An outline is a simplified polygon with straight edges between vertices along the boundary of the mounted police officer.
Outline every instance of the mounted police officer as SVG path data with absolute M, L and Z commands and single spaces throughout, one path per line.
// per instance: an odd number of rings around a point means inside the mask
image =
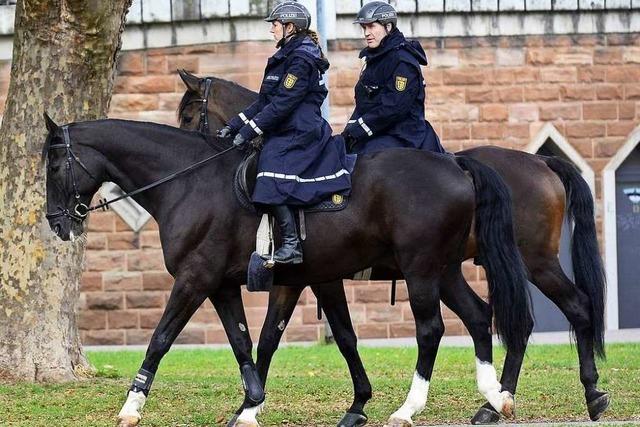
M 263 135 L 264 145 L 259 158 L 257 179 L 252 202 L 268 207 L 278 222 L 284 244 L 275 252 L 274 261 L 281 263 L 301 263 L 303 258 L 292 207 L 299 207 L 317 203 L 335 193 L 348 194 L 351 187 L 351 175 L 355 160 L 354 156 L 347 156 L 342 138 L 331 138 L 332 131 L 328 123 L 322 118 L 320 108 L 328 93 L 323 76 L 329 67 L 329 63 L 319 47 L 317 34 L 309 29 L 311 17 L 305 6 L 293 1 L 287 1 L 277 5 L 265 20 L 272 24 L 271 31 L 279 49 L 268 61 L 257 101 L 231 120 L 217 135 L 224 137 L 235 136 L 233 144 L 240 147 L 259 136 Z
M 444 152 L 438 137 L 428 121 L 424 119 L 425 86 L 420 67 L 427 65 L 427 59 L 424 51 L 418 41 L 405 39 L 404 35 L 397 29 L 397 12 L 392 6 L 382 1 L 374 1 L 362 6 L 354 22 L 362 27 L 367 46 L 360 54 L 363 64 L 359 80 L 355 89 L 355 109 L 342 134 L 351 152 L 359 154 L 369 153 L 395 147 L 405 147 Z

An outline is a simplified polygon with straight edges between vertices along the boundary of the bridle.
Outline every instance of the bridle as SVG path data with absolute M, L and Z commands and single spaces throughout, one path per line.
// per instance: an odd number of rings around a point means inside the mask
M 185 104 L 185 106 L 190 104 L 199 102 L 201 104 L 199 116 L 198 131 L 206 135 L 210 134 L 210 131 L 208 115 L 208 99 L 213 81 L 212 77 L 207 77 L 204 79 L 205 85 L 204 96 L 201 98 L 194 99 Z
M 48 150 L 63 149 L 66 151 L 66 168 L 67 172 L 71 177 L 72 186 L 76 203 L 73 211 L 59 206 L 57 212 L 51 213 L 47 212 L 46 217 L 48 220 L 60 217 L 65 217 L 78 223 L 82 223 L 89 212 L 100 209 L 107 210 L 109 205 L 123 199 L 128 198 L 163 184 L 191 171 L 202 165 L 235 149 L 236 147 L 232 145 L 227 148 L 193 164 L 183 169 L 135 190 L 122 195 L 110 200 L 101 200 L 99 204 L 90 207 L 80 201 L 80 197 L 74 167 L 74 163 L 79 165 L 89 176 L 90 178 L 98 184 L 100 183 L 87 168 L 73 151 L 69 133 L 68 124 L 61 127 L 63 134 L 63 143 L 49 145 Z
M 89 176 L 93 180 L 97 183 L 97 180 L 73 151 L 71 145 L 68 126 L 66 125 L 61 128 L 63 132 L 63 143 L 49 145 L 48 150 L 63 149 L 66 151 L 66 169 L 71 178 L 72 186 L 76 203 L 73 212 L 68 209 L 59 206 L 58 212 L 45 214 L 48 220 L 63 216 L 80 223 L 85 219 L 88 213 L 97 208 L 91 208 L 80 201 L 80 196 L 76 179 L 76 175 L 74 167 L 74 163 L 80 166 Z

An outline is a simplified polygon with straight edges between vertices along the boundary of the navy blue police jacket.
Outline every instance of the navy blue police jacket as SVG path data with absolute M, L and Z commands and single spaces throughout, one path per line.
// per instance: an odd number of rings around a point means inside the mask
M 438 152 L 445 152 L 435 132 L 429 122 L 425 120 L 425 83 L 422 76 L 421 65 L 427 65 L 427 59 L 424 51 L 418 41 L 406 39 L 398 29 L 394 29 L 383 40 L 380 46 L 374 49 L 365 48 L 359 55 L 364 64 L 355 91 L 355 109 L 343 132 L 351 141 L 350 152 L 364 154 L 397 147 L 414 148 Z
M 254 203 L 269 205 L 307 205 L 317 203 L 336 193 L 347 195 L 351 188 L 351 175 L 355 162 L 355 156 L 347 155 L 343 137 L 333 137 L 331 128 L 321 115 L 321 106 L 328 93 L 323 76 L 329 65 L 316 44 L 306 34 L 293 37 L 268 60 L 257 101 L 231 120 L 228 125 L 248 140 L 263 135 L 264 144 L 258 162 L 258 173 L 253 196 Z

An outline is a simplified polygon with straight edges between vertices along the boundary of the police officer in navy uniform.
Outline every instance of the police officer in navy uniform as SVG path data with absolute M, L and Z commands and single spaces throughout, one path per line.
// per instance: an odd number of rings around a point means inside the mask
M 404 35 L 397 28 L 397 12 L 392 6 L 382 1 L 374 1 L 362 6 L 353 24 L 361 24 L 367 45 L 360 53 L 363 65 L 360 77 L 355 89 L 355 109 L 342 134 L 351 152 L 363 154 L 396 147 L 416 148 L 438 152 L 445 152 L 441 145 L 438 137 L 428 121 L 424 119 L 425 86 L 420 67 L 427 65 L 427 59 L 424 51 L 418 41 L 405 39 Z
M 263 136 L 264 144 L 259 159 L 256 186 L 252 197 L 254 203 L 267 206 L 278 222 L 284 244 L 275 253 L 274 260 L 279 263 L 302 263 L 303 256 L 292 207 L 299 207 L 317 203 L 335 193 L 347 195 L 351 187 L 351 174 L 355 161 L 355 156 L 347 155 L 343 138 L 333 138 L 331 126 L 321 117 L 321 106 L 328 92 L 323 75 L 330 66 L 318 44 L 317 34 L 309 29 L 311 17 L 305 6 L 293 1 L 286 1 L 276 6 L 266 20 L 272 24 L 271 31 L 279 49 L 267 62 L 258 100 L 230 121 L 217 135 L 224 137 L 235 136 L 233 144 L 240 147 L 259 136 Z

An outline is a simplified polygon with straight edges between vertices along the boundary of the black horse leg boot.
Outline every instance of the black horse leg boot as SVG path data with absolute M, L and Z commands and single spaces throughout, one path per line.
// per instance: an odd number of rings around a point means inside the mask
M 303 262 L 302 247 L 298 235 L 296 227 L 295 217 L 292 210 L 287 205 L 277 205 L 272 207 L 272 211 L 278 223 L 283 243 L 281 247 L 277 249 L 274 255 L 274 260 L 276 263 L 291 264 L 299 264 Z

